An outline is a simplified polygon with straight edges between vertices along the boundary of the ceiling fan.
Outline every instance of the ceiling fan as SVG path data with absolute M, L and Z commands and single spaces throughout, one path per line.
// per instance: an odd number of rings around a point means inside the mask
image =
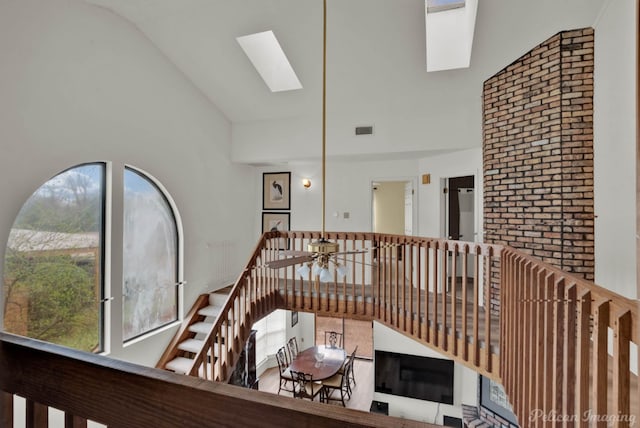
M 333 280 L 333 276 L 329 269 L 329 264 L 334 263 L 339 277 L 344 278 L 348 273 L 348 267 L 338 261 L 337 256 L 344 255 L 367 253 L 366 249 L 340 252 L 339 243 L 330 241 L 325 238 L 325 202 L 326 196 L 325 192 L 326 160 L 326 70 L 327 0 L 323 0 L 323 58 L 322 81 L 322 164 L 322 226 L 320 239 L 309 243 L 306 251 L 281 251 L 282 255 L 288 258 L 267 262 L 266 266 L 273 269 L 277 269 L 298 264 L 303 264 L 297 270 L 298 275 L 305 279 L 312 271 L 314 276 L 319 276 L 320 282 L 329 282 Z

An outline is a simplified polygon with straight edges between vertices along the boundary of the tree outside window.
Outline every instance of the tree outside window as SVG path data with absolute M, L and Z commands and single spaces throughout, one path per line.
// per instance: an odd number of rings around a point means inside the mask
M 67 170 L 50 179 L 35 192 L 22 207 L 11 230 L 5 254 L 4 277 L 4 325 L 6 331 L 91 352 L 97 352 L 103 349 L 101 316 L 103 289 L 102 275 L 103 257 L 103 236 L 105 165 L 101 163 L 81 165 Z

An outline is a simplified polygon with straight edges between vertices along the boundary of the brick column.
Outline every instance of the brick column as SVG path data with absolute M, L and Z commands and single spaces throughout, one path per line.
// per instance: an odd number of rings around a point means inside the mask
M 562 269 L 592 280 L 594 276 L 593 146 L 593 65 L 594 31 L 590 28 L 558 33 L 533 49 L 484 82 L 483 103 L 484 217 L 485 242 L 506 244 L 530 254 Z

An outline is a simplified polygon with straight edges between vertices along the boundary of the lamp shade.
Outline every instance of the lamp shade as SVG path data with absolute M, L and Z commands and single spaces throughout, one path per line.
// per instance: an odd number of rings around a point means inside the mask
M 321 269 L 320 274 L 320 282 L 326 283 L 329 282 L 333 281 L 333 276 L 329 269 L 325 267 Z
M 310 270 L 309 266 L 306 264 L 301 265 L 296 271 L 300 278 L 303 279 L 309 276 Z

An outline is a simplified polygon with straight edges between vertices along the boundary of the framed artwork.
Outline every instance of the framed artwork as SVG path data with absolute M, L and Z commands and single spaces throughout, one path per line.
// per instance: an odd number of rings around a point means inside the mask
M 278 172 L 276 173 L 263 173 L 263 210 L 290 210 L 290 195 L 291 191 L 290 182 L 291 172 Z
M 291 327 L 294 327 L 298 322 L 298 313 L 299 312 L 295 311 L 291 313 Z
M 290 230 L 290 212 L 283 213 L 279 212 L 262 212 L 262 232 L 273 231 L 286 231 Z M 289 239 L 283 238 L 279 238 L 278 249 L 285 250 L 289 248 Z

